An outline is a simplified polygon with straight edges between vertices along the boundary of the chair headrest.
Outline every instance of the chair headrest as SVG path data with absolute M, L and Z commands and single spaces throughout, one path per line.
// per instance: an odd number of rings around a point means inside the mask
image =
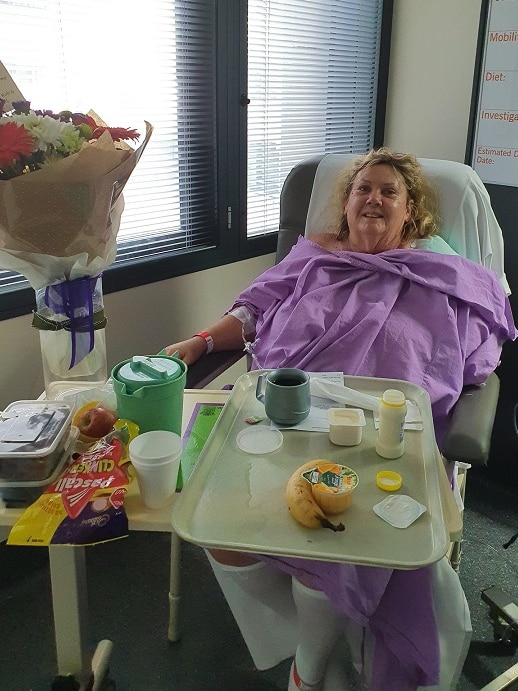
M 504 271 L 502 232 L 491 206 L 489 194 L 477 173 L 469 166 L 457 162 L 437 159 L 417 158 L 424 172 L 437 190 L 441 223 L 439 234 L 455 252 L 496 272 L 508 295 L 510 290 Z M 337 213 L 335 194 L 337 179 L 340 172 L 357 158 L 358 154 L 326 154 L 318 165 L 315 177 L 306 220 L 306 236 L 322 232 L 332 232 Z

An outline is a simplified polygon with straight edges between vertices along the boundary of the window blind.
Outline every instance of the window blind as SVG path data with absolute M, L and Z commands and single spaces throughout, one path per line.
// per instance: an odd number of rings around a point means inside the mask
M 334 152 L 366 152 L 373 144 L 379 49 L 383 3 L 379 0 L 250 0 L 248 4 L 248 140 L 247 229 L 250 237 L 278 230 L 279 197 L 284 179 L 292 167 L 305 158 L 313 155 Z
M 150 0 L 136 8 L 124 0 L 0 0 L 2 39 L 0 57 L 27 99 L 39 109 L 85 111 L 92 108 L 110 125 L 144 129 L 144 119 L 154 124 L 153 136 L 124 190 L 125 208 L 118 237 L 117 271 L 107 271 L 105 284 L 119 290 L 273 251 L 282 184 L 290 169 L 307 156 L 331 152 L 365 152 L 374 142 L 379 59 L 383 6 L 391 8 L 390 0 Z M 32 307 L 33 295 L 22 277 L 0 270 L 0 319 L 27 313 Z M 246 92 L 250 103 L 244 110 L 242 94 Z
M 142 134 L 145 130 L 144 120 L 150 121 L 155 128 L 150 141 L 124 190 L 125 208 L 118 237 L 118 262 L 215 244 L 217 231 L 216 186 L 216 35 L 216 0 L 150 0 L 137 11 L 124 0 L 27 0 L 0 2 L 2 30 L 1 59 L 27 100 L 37 109 L 84 111 L 92 108 L 110 125 L 136 128 Z M 4 286 L 16 280 L 11 272 L 1 272 Z

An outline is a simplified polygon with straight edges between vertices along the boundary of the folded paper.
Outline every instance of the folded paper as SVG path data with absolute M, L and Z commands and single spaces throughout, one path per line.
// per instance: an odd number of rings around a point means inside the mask
M 376 429 L 379 425 L 379 407 L 380 397 L 375 396 L 356 391 L 349 387 L 316 377 L 311 377 L 310 384 L 311 395 L 329 399 L 347 405 L 373 411 L 374 420 Z M 423 426 L 421 414 L 419 409 L 412 401 L 407 401 L 407 414 L 405 418 L 405 429 L 422 430 Z

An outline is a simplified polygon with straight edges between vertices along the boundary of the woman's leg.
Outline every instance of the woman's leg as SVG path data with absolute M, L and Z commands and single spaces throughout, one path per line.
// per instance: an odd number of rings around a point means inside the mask
M 207 557 L 222 591 L 236 621 L 257 669 L 267 669 L 294 655 L 298 638 L 297 613 L 292 595 L 291 576 L 257 559 L 251 555 L 221 550 L 206 550 Z
M 296 652 L 295 660 L 290 673 L 289 691 L 316 691 L 322 688 L 322 684 L 331 653 L 339 637 L 344 631 L 344 618 L 336 612 L 335 608 L 323 592 L 310 588 L 293 577 L 293 596 L 297 610 L 299 625 L 299 641 Z
M 295 654 L 295 661 L 290 674 L 289 690 L 319 689 L 327 668 L 331 653 L 340 635 L 344 632 L 345 618 L 338 614 L 324 593 L 313 589 L 272 566 L 256 559 L 253 555 L 221 550 L 209 550 L 206 554 L 254 661 L 258 669 L 266 669 Z M 339 691 L 347 688 L 345 677 Z

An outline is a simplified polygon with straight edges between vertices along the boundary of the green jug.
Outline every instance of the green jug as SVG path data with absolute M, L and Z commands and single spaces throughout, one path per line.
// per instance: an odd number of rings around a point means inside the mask
M 187 365 L 178 358 L 159 354 L 154 356 L 135 356 L 116 365 L 112 371 L 112 382 L 117 401 L 117 410 L 119 417 L 131 420 L 138 425 L 141 433 L 154 430 L 167 430 L 181 435 L 183 407 L 183 395 L 186 382 Z

